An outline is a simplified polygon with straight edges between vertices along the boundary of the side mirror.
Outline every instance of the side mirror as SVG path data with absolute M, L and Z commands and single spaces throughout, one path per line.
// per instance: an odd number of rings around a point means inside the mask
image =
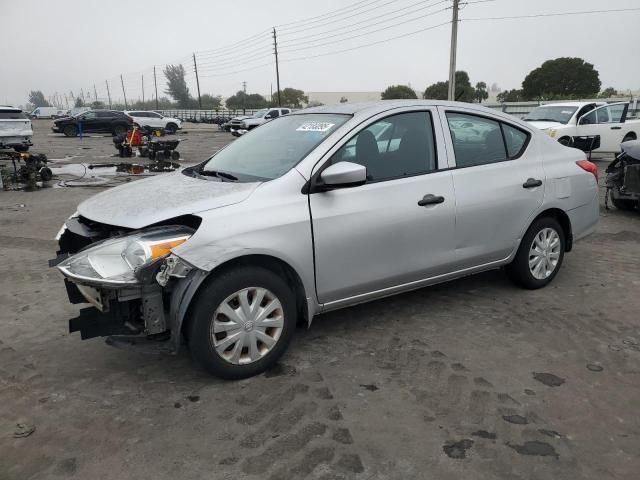
M 318 190 L 325 191 L 333 189 L 353 187 L 365 184 L 367 179 L 366 176 L 366 167 L 352 162 L 340 162 L 330 166 L 323 171 L 319 177 Z

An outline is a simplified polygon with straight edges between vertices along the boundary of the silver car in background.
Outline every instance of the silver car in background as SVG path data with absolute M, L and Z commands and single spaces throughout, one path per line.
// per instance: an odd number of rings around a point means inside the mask
M 564 147 L 533 127 L 510 116 L 472 104 L 409 100 L 326 106 L 294 112 L 266 124 L 224 148 L 200 165 L 105 191 L 83 202 L 59 232 L 59 256 L 51 262 L 64 274 L 69 299 L 74 303 L 92 303 L 69 326 L 83 337 L 110 336 L 111 341 L 160 344 L 175 352 L 185 339 L 195 359 L 211 373 L 226 378 L 245 378 L 270 368 L 285 351 L 297 324 L 308 325 L 317 314 L 503 266 L 509 277 L 524 288 L 541 288 L 553 280 L 573 243 L 595 230 L 599 212 L 597 169 L 580 150 Z

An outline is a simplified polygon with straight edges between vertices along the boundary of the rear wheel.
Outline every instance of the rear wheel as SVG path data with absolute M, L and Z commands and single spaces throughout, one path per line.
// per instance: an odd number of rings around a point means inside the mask
M 512 263 L 507 266 L 506 270 L 509 277 L 513 282 L 527 289 L 536 289 L 544 287 L 551 282 L 561 267 L 565 249 L 565 238 L 563 229 L 555 218 L 549 217 L 543 217 L 536 220 L 530 227 L 523 238 L 515 258 Z
M 189 344 L 194 359 L 213 375 L 228 379 L 239 379 L 256 375 L 272 367 L 285 351 L 292 337 L 296 322 L 295 298 L 286 282 L 276 273 L 260 267 L 240 267 L 218 275 L 205 285 L 195 301 L 189 326 Z
M 166 133 L 171 134 L 175 134 L 175 133 L 177 130 L 177 125 L 173 123 L 169 123 L 165 126 L 164 130 L 165 128 Z
M 63 132 L 65 136 L 70 137 L 74 137 L 78 135 L 78 128 L 74 125 L 68 125 L 64 127 Z
M 175 161 L 179 160 L 180 159 L 180 155 L 178 151 L 175 150 L 171 152 L 171 159 Z
M 611 200 L 611 201 L 616 208 L 620 210 L 626 210 L 624 211 L 634 210 L 636 206 L 637 202 L 635 200 L 616 198 L 615 199 L 612 195 Z

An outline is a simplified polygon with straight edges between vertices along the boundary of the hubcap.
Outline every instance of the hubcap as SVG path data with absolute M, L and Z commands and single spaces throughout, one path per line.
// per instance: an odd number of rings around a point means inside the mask
M 529 267 L 530 271 L 534 277 L 539 280 L 543 280 L 549 277 L 553 273 L 557 266 L 560 257 L 561 249 L 561 242 L 558 233 L 553 228 L 544 228 L 534 238 L 530 248 L 529 257 Z
M 265 356 L 276 344 L 282 332 L 284 323 L 284 315 L 281 303 L 277 297 L 267 289 L 256 287 L 251 287 L 236 292 L 225 299 L 218 307 L 214 314 L 211 326 L 211 333 L 214 349 L 220 357 L 232 364 L 246 364 L 254 362 Z

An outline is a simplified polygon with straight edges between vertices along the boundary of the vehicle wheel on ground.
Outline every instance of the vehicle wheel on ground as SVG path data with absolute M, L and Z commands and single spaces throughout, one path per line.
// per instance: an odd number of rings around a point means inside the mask
M 175 134 L 177 130 L 177 125 L 173 123 L 168 123 L 164 128 L 165 132 L 169 134 Z
M 171 159 L 175 161 L 179 160 L 180 159 L 180 155 L 178 151 L 175 150 L 171 152 Z
M 114 126 L 114 130 L 113 131 L 116 136 L 123 135 L 125 135 L 128 130 L 128 127 L 124 125 L 120 124 Z
M 202 289 L 195 301 L 188 327 L 189 345 L 194 359 L 212 374 L 227 379 L 239 379 L 256 375 L 272 367 L 282 355 L 290 342 L 296 323 L 295 298 L 286 281 L 276 273 L 264 268 L 247 266 L 229 270 L 213 277 Z
M 161 162 L 165 160 L 165 155 L 164 151 L 158 151 L 155 155 L 155 160 L 159 162 Z
M 536 289 L 544 287 L 553 280 L 560 268 L 564 257 L 565 245 L 564 231 L 558 221 L 552 217 L 541 217 L 532 224 L 524 236 L 514 260 L 505 268 L 509 277 L 514 283 L 528 289 Z
M 51 169 L 47 167 L 42 167 L 39 171 L 41 180 L 44 182 L 47 182 L 51 180 L 53 176 Z
M 611 196 L 610 198 L 612 203 L 617 209 L 622 210 L 629 211 L 635 209 L 637 202 L 634 200 L 618 198 Z
M 571 137 L 562 137 L 557 141 L 561 144 L 565 146 L 570 147 L 572 146 L 573 142 Z
M 156 156 L 156 153 L 154 151 L 150 150 L 148 152 L 148 158 L 151 160 L 155 160 Z
M 74 125 L 68 125 L 64 127 L 63 132 L 65 136 L 70 137 L 74 137 L 78 135 L 78 128 Z
M 27 145 L 22 145 L 18 146 L 15 146 L 14 149 L 17 152 L 26 152 L 29 150 L 29 146 Z

